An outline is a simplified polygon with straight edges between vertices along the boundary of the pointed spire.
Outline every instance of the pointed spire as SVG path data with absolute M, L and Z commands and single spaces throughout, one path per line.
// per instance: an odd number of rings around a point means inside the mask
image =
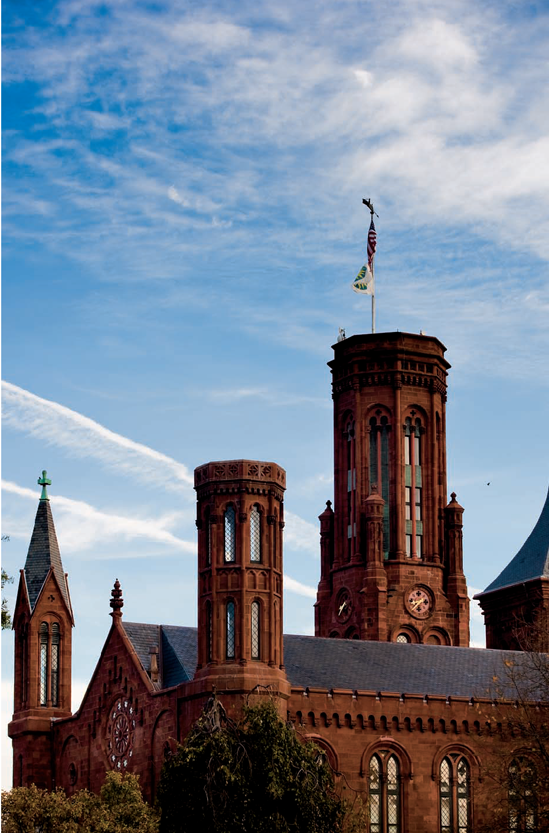
M 486 593 L 504 587 L 513 585 L 540 578 L 549 578 L 549 491 L 539 518 L 533 530 L 519 551 L 499 575 L 483 592 Z
M 43 487 L 37 510 L 34 527 L 30 543 L 24 570 L 31 610 L 34 608 L 50 569 L 53 571 L 63 597 L 69 611 L 71 607 L 66 577 L 64 572 L 49 499 L 46 490 L 46 486 L 52 483 L 46 476 L 47 472 L 43 470 L 42 477 L 38 479 L 38 484 Z
M 112 609 L 112 613 L 110 615 L 114 618 L 122 618 L 122 609 L 124 602 L 122 596 L 122 592 L 120 583 L 117 577 L 115 581 L 114 586 L 111 592 L 111 596 L 110 605 Z

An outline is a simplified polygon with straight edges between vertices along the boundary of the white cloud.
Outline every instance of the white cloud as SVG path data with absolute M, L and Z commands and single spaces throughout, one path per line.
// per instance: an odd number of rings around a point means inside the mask
M 313 556 L 318 557 L 320 552 L 319 535 L 319 528 L 311 523 L 286 510 L 284 516 L 285 520 L 284 539 L 285 546 L 296 549 L 308 551 Z
M 293 579 L 285 574 L 284 577 L 284 590 L 310 598 L 316 598 L 317 590 L 298 581 Z
M 56 495 L 50 497 L 51 505 L 55 508 L 56 520 L 56 528 L 62 549 L 74 552 L 98 547 L 98 542 L 107 542 L 108 557 L 112 557 L 117 538 L 127 541 L 144 539 L 178 549 L 194 555 L 196 551 L 196 544 L 179 538 L 169 531 L 169 527 L 174 525 L 179 518 L 177 514 L 171 513 L 156 519 L 129 516 L 104 512 L 87 503 Z M 2 488 L 7 492 L 36 502 L 36 491 L 18 485 L 12 482 L 2 480 Z M 29 533 L 28 529 L 19 531 L 16 525 L 10 524 L 10 535 L 27 538 Z M 139 553 L 133 552 L 134 556 L 139 557 Z
M 8 382 L 3 382 L 3 418 L 4 426 L 32 435 L 52 445 L 66 449 L 75 457 L 92 457 L 111 469 L 167 489 L 191 493 L 187 488 L 193 484 L 193 477 L 185 465 L 164 454 L 112 431 L 91 419 L 58 403 L 44 399 Z

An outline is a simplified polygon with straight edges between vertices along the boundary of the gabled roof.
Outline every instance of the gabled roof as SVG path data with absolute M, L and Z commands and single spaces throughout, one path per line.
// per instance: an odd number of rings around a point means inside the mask
M 284 635 L 284 656 L 286 673 L 293 688 L 337 689 L 438 696 L 477 697 L 501 696 L 506 677 L 506 663 L 519 664 L 527 658 L 519 652 L 442 646 L 334 639 L 295 635 Z M 162 640 L 162 673 L 163 689 L 192 680 L 197 660 L 197 628 L 148 625 L 123 622 L 123 626 L 145 670 L 149 672 L 149 648 Z M 511 689 L 507 696 L 516 696 Z
M 67 584 L 64 572 L 53 520 L 49 499 L 40 499 L 36 515 L 34 527 L 30 543 L 24 570 L 30 606 L 33 611 L 50 569 L 52 569 L 69 612 L 72 612 Z
M 537 578 L 549 578 L 549 491 L 540 516 L 533 530 L 521 548 L 511 561 L 498 576 L 482 593 L 487 593 L 501 588 L 523 583 Z
M 162 688 L 169 688 L 180 683 L 189 681 L 193 678 L 197 662 L 197 638 L 196 629 L 173 626 L 162 626 L 122 621 L 122 625 L 146 673 L 150 675 L 150 647 L 156 647 L 160 650 Z

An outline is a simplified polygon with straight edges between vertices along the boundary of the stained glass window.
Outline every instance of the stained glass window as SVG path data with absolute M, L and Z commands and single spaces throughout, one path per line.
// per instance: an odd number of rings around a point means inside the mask
M 51 630 L 51 701 L 53 706 L 59 706 L 59 661 L 60 639 L 60 631 L 58 623 L 53 623 Z
M 228 507 L 224 514 L 224 558 L 225 562 L 235 562 L 236 558 L 236 519 L 234 507 Z
M 440 766 L 440 827 L 441 833 L 468 833 L 470 829 L 470 768 L 467 760 L 456 752 L 444 758 Z
M 253 601 L 251 607 L 251 653 L 252 659 L 260 659 L 260 603 L 257 601 Z
M 40 628 L 40 706 L 47 706 L 47 688 L 48 666 L 48 650 L 49 632 L 48 623 L 42 622 Z
M 257 506 L 253 506 L 250 515 L 250 560 L 253 562 L 261 562 L 261 516 Z
M 369 771 L 369 807 L 370 833 L 400 833 L 401 800 L 400 791 L 400 769 L 398 760 L 396 756 L 387 751 L 381 751 L 371 757 Z
M 226 659 L 235 659 L 235 606 L 233 601 L 228 601 L 226 608 Z

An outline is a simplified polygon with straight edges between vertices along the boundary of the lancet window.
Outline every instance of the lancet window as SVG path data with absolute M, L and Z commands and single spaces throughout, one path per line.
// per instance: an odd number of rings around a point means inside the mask
M 405 419 L 404 434 L 405 489 L 406 556 L 410 558 L 423 559 L 423 518 L 422 495 L 423 484 L 422 477 L 423 431 L 421 419 L 409 417 Z
M 347 535 L 348 547 L 347 558 L 350 561 L 356 548 L 356 450 L 355 427 L 353 419 L 349 419 L 345 428 L 345 435 L 347 440 L 346 447 L 347 492 Z
M 228 506 L 224 513 L 224 561 L 228 563 L 236 561 L 236 515 L 233 506 Z
M 262 562 L 261 539 L 261 515 L 257 506 L 254 505 L 250 513 L 250 561 L 258 563 Z
M 470 773 L 470 767 L 466 759 L 461 755 L 457 753 L 446 756 L 440 764 L 440 827 L 441 833 L 469 833 L 471 829 Z
M 235 606 L 233 601 L 228 601 L 226 607 L 226 659 L 235 659 Z
M 509 767 L 509 833 L 529 833 L 537 830 L 537 809 L 536 787 L 538 780 L 535 766 L 532 760 L 523 756 L 519 756 L 512 761 Z
M 252 659 L 259 660 L 260 658 L 260 619 L 261 615 L 260 602 L 254 601 L 251 606 L 251 655 Z
M 369 768 L 369 809 L 370 833 L 400 833 L 402 812 L 401 803 L 401 789 L 400 766 L 397 756 L 387 751 L 381 751 L 371 756 Z
M 61 638 L 59 624 L 54 622 L 51 626 L 46 622 L 42 622 L 39 631 L 39 701 L 41 706 L 51 705 L 55 707 L 59 705 L 60 644 Z
M 374 486 L 384 501 L 383 514 L 383 542 L 384 558 L 388 558 L 390 546 L 390 530 L 389 517 L 390 503 L 389 480 L 389 437 L 390 427 L 388 417 L 378 411 L 376 416 L 370 419 L 370 465 L 369 476 L 371 490 Z

